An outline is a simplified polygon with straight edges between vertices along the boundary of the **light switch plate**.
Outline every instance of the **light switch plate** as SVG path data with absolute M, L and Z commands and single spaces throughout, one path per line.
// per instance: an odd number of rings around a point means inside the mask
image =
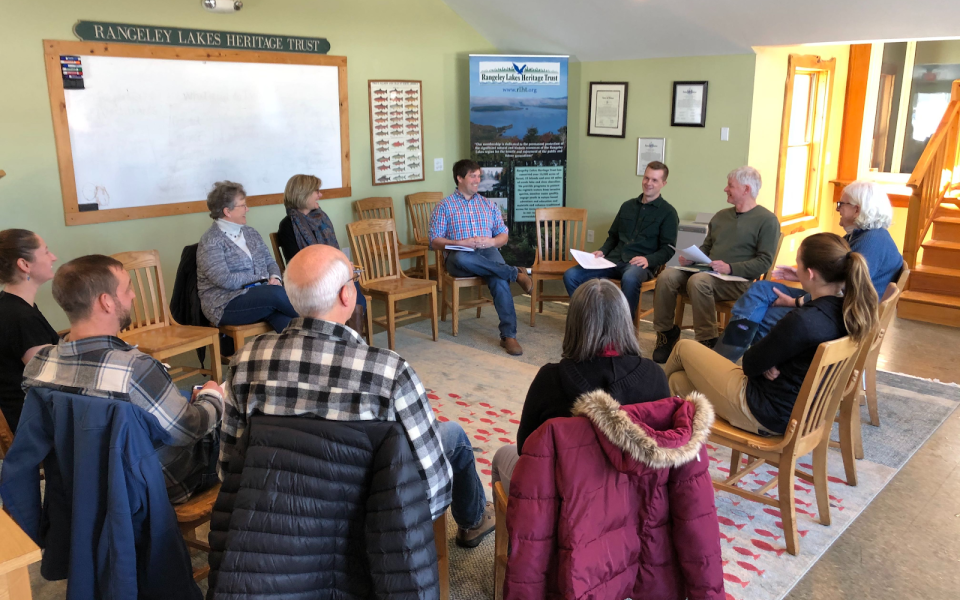
M 437 171 L 442 171 L 444 167 L 443 166 L 443 158 L 435 158 L 434 161 L 434 170 Z
M 594 230 L 587 230 L 586 237 L 586 241 L 590 243 L 594 243 Z
M 729 128 L 727 127 L 722 127 L 721 130 L 721 141 L 729 141 Z

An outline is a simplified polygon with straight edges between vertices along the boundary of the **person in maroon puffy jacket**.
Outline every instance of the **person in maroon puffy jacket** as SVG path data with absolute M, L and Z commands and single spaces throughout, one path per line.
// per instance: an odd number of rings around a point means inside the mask
M 715 414 L 709 402 L 697 392 L 687 400 L 677 397 L 622 407 L 606 392 L 598 390 L 580 396 L 572 410 L 576 418 L 552 418 L 527 439 L 512 480 L 507 517 L 510 551 L 504 587 L 504 599 L 543 599 L 724 600 L 724 590 L 719 529 L 705 443 Z

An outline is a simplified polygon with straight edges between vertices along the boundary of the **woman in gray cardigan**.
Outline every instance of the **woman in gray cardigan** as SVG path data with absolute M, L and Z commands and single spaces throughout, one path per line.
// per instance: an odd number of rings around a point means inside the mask
M 298 316 L 291 304 L 282 285 L 279 268 L 259 233 L 253 228 L 246 225 L 246 195 L 242 185 L 228 181 L 216 182 L 207 199 L 210 217 L 216 221 L 201 237 L 197 250 L 198 290 L 204 315 L 215 325 L 240 325 L 266 321 L 277 332 L 282 331 L 290 321 Z

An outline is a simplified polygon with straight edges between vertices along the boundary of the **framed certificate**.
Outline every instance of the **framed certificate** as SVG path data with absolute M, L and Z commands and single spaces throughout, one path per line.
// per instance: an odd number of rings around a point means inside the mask
M 686 82 L 673 82 L 673 102 L 671 116 L 671 126 L 705 127 L 707 100 L 707 90 L 708 82 L 704 81 L 693 82 L 689 81 Z
M 591 82 L 590 86 L 587 136 L 613 137 L 625 138 L 626 103 L 628 83 L 624 82 Z
M 665 138 L 638 138 L 637 176 L 642 177 L 649 163 L 655 161 L 663 162 L 665 158 Z

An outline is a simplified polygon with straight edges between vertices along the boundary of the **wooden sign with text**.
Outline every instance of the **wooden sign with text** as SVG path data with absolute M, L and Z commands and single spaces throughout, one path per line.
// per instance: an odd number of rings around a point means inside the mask
M 327 54 L 330 48 L 329 42 L 324 38 L 312 38 L 280 35 L 258 34 L 130 24 L 85 21 L 81 20 L 74 25 L 74 34 L 82 41 L 102 41 L 170 46 L 203 47 L 236 50 L 260 50 L 314 54 Z

